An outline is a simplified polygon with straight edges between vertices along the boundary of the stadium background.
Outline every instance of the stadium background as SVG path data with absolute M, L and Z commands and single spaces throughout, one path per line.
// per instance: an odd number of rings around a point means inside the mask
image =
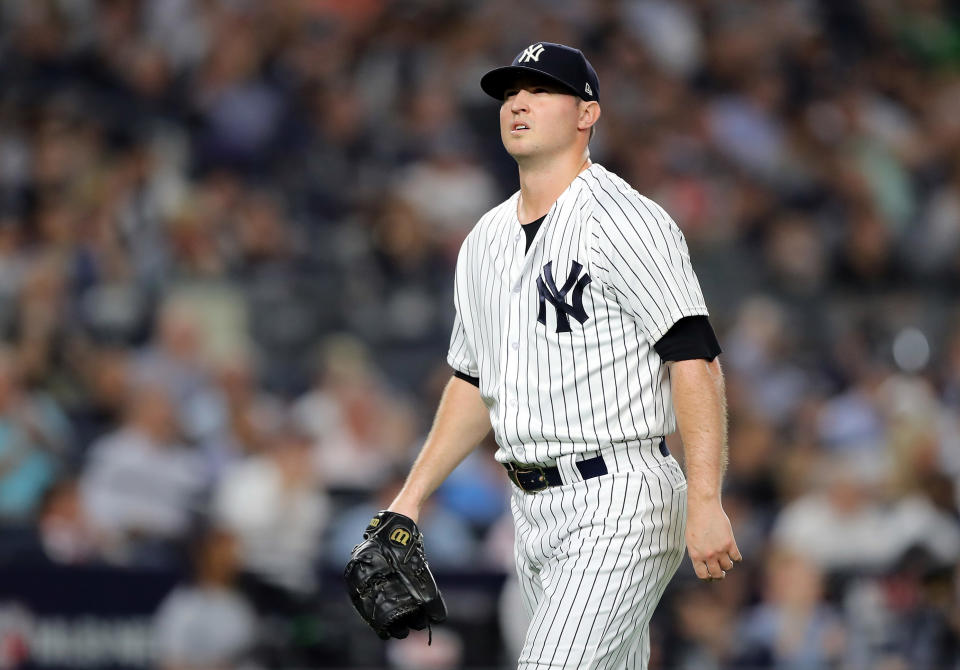
M 959 481 L 960 466 L 960 11 L 946 0 L 543 0 L 530 2 L 447 0 L 4 0 L 0 19 L 0 668 L 45 667 L 507 667 L 522 634 L 511 580 L 505 479 L 486 445 L 457 470 L 423 515 L 428 551 L 450 605 L 451 618 L 428 649 L 420 637 L 383 646 L 349 609 L 338 574 L 368 515 L 389 500 L 425 432 L 448 369 L 443 363 L 451 319 L 452 269 L 459 243 L 481 213 L 515 189 L 515 167 L 498 142 L 496 108 L 477 86 L 479 75 L 537 39 L 580 45 L 600 72 L 604 112 L 591 154 L 671 212 L 687 238 L 722 346 L 729 393 L 731 455 L 724 496 L 745 560 L 722 584 L 699 584 L 685 562 L 655 617 L 652 668 L 679 670 L 742 668 L 956 669 L 960 666 Z

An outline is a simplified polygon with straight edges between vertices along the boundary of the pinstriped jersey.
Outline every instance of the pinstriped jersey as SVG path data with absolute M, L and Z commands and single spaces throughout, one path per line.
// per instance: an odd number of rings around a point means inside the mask
M 456 312 L 447 362 L 455 369 L 479 379 L 480 394 L 488 408 L 498 447 L 497 460 L 544 464 L 562 454 L 585 452 L 609 445 L 665 435 L 676 430 L 668 371 L 653 346 L 678 319 L 688 316 L 708 314 L 682 232 L 663 209 L 597 163 L 580 173 L 552 206 L 527 251 L 517 212 L 519 191 L 483 216 L 464 241 L 457 260 L 454 297 Z

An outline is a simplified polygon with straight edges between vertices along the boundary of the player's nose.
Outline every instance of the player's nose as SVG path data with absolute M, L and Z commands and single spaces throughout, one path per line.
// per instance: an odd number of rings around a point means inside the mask
M 529 108 L 529 99 L 530 93 L 524 89 L 520 89 L 512 98 L 510 107 L 511 111 L 518 112 L 527 111 Z

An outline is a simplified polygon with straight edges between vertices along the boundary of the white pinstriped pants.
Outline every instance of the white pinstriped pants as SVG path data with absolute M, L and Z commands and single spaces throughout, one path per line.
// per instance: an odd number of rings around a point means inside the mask
M 609 474 L 583 481 L 573 464 L 573 456 L 557 459 L 565 484 L 530 494 L 513 487 L 511 504 L 516 528 L 515 559 L 524 604 L 531 621 L 518 664 L 518 670 L 602 670 L 646 670 L 650 652 L 648 623 L 663 592 L 681 562 L 685 550 L 686 482 L 674 457 L 659 454 L 659 439 L 603 451 Z M 634 457 L 642 450 L 642 461 Z

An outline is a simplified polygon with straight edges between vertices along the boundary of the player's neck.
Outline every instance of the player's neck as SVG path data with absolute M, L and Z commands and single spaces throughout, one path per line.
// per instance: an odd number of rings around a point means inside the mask
M 547 214 L 554 203 L 576 177 L 581 172 L 591 165 L 588 152 L 570 157 L 568 160 L 554 160 L 540 164 L 519 164 L 520 197 L 516 214 L 521 224 L 529 223 Z

